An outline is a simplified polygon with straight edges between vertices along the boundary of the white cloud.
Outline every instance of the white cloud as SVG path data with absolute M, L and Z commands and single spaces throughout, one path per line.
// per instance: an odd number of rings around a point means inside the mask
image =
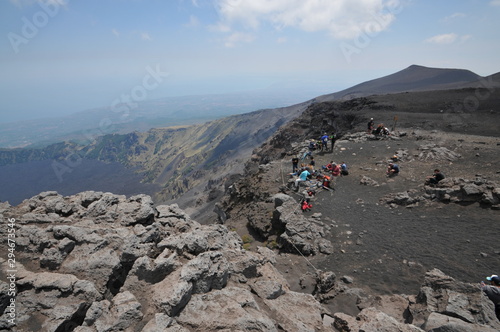
M 281 37 L 277 39 L 277 43 L 282 44 L 287 42 L 287 38 L 285 37 Z
M 491 2 L 490 0 L 490 5 L 495 6 L 500 6 L 500 0 L 492 0 Z
M 224 44 L 227 47 L 233 47 L 237 44 L 242 42 L 246 42 L 247 43 L 251 42 L 256 38 L 253 34 L 237 32 L 233 32 L 235 33 L 231 33 L 227 38 L 226 36 Z
M 440 44 L 449 44 L 453 43 L 457 40 L 458 36 L 458 35 L 454 33 L 450 33 L 448 34 L 443 34 L 434 36 L 425 40 L 425 42 L 429 43 Z
M 399 0 L 272 0 L 218 0 L 218 9 L 222 22 L 227 25 L 240 25 L 244 28 L 257 30 L 263 23 L 269 23 L 278 29 L 290 27 L 310 32 L 319 31 L 328 31 L 334 38 L 343 39 L 355 38 L 364 33 L 376 33 L 386 30 L 395 19 L 396 14 L 403 8 Z
M 120 35 L 120 34 L 116 29 L 112 29 L 113 36 L 114 35 L 117 37 L 121 36 Z
M 144 32 L 142 33 L 141 34 L 141 39 L 144 40 L 148 41 L 152 40 L 151 35 L 150 37 L 149 33 Z

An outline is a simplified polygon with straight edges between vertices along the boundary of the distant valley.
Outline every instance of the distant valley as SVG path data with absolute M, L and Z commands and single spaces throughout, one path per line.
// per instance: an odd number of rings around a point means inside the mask
M 84 144 L 89 144 L 99 136 L 116 133 L 122 134 L 137 131 L 146 131 L 152 128 L 182 125 L 199 124 L 227 116 L 246 113 L 261 109 L 267 109 L 292 105 L 296 104 L 315 96 L 309 89 L 283 88 L 270 88 L 267 89 L 225 94 L 196 95 L 173 97 L 137 102 L 132 101 L 100 108 L 82 111 L 63 117 L 45 118 L 7 123 L 0 123 L 0 148 L 33 147 L 43 147 L 56 142 L 72 140 Z M 43 108 L 39 111 L 43 115 Z

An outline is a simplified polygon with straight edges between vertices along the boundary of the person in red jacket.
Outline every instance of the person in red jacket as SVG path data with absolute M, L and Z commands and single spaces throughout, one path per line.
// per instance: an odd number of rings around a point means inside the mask
M 334 163 L 331 165 L 333 166 L 332 171 L 332 176 L 339 176 L 341 172 L 341 170 L 340 166 Z
M 312 204 L 310 203 L 308 197 L 307 199 L 303 199 L 301 204 L 301 208 L 303 212 L 308 211 L 312 208 Z

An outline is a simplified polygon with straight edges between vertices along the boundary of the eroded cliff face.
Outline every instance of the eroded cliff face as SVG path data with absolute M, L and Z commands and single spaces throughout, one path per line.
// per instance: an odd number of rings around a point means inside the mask
M 176 205 L 155 206 L 149 196 L 141 195 L 129 197 L 92 191 L 64 197 L 54 192 L 44 192 L 14 207 L 2 202 L 0 209 L 2 221 L 1 233 L 4 239 L 11 239 L 16 242 L 1 241 L 2 253 L 12 253 L 1 258 L 1 329 L 16 331 L 359 331 L 422 331 L 421 327 L 444 328 L 448 331 L 492 331 L 499 328 L 491 305 L 475 285 L 460 283 L 436 270 L 429 272 L 418 296 L 373 297 L 349 286 L 349 278 L 338 280 L 332 271 L 317 271 L 313 293 L 292 291 L 288 282 L 275 266 L 278 253 L 264 247 L 251 251 L 244 250 L 239 236 L 222 225 L 202 225 L 192 219 Z M 342 312 L 330 312 L 322 303 L 334 301 L 342 293 L 358 297 L 360 313 L 357 318 Z M 282 196 L 275 199 L 285 206 Z

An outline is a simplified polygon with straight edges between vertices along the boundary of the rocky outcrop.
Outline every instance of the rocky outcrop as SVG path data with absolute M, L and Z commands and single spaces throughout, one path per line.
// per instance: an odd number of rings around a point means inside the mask
M 343 276 L 340 283 L 332 271 L 316 271 L 312 294 L 293 291 L 285 278 L 276 268 L 276 254 L 268 248 L 259 247 L 254 251 L 243 250 L 241 238 L 222 225 L 200 225 L 175 205 L 153 206 L 149 197 L 141 195 L 129 197 L 97 192 L 86 192 L 63 198 L 55 192 L 46 192 L 25 201 L 17 207 L 0 204 L 0 215 L 15 228 L 15 262 L 0 258 L 2 271 L 11 271 L 12 275 L 0 282 L 0 329 L 16 331 L 67 331 L 90 332 L 113 331 L 312 331 L 494 331 L 500 328 L 491 303 L 476 286 L 455 281 L 438 270 L 429 271 L 418 295 L 369 296 L 359 289 L 349 287 L 353 281 L 351 277 Z M 303 253 L 330 252 L 331 245 L 322 240 L 323 228 L 317 215 L 311 219 L 304 219 L 300 213 L 294 213 L 295 205 L 289 196 L 281 194 L 271 197 L 276 207 L 276 221 L 284 229 L 281 238 L 284 250 L 288 246 L 299 248 Z M 331 313 L 323 303 L 335 302 L 340 295 L 356 302 L 360 313 L 353 317 L 341 311 Z M 1 235 L 8 239 L 9 227 L 1 227 Z M 10 253 L 4 241 L 1 250 Z
M 426 144 L 419 147 L 419 153 L 417 157 L 419 160 L 426 161 L 455 161 L 461 158 L 461 155 L 453 151 L 452 151 L 445 147 L 439 146 L 435 144 Z
M 496 209 L 500 209 L 500 185 L 491 181 L 485 180 L 479 176 L 474 180 L 469 180 L 461 178 L 446 178 L 438 183 L 436 186 L 425 186 L 425 198 L 436 200 L 444 202 L 449 202 L 467 204 L 477 202 L 483 205 Z
M 495 316 L 493 304 L 479 289 L 478 285 L 469 284 L 457 281 L 441 272 L 440 270 L 434 269 L 426 274 L 424 283 L 421 288 L 420 292 L 416 298 L 416 302 L 409 305 L 409 310 L 413 318 L 413 323 L 421 326 L 427 331 L 486 331 L 491 332 L 500 330 L 500 323 Z
M 477 203 L 482 206 L 498 210 L 500 207 L 500 185 L 494 182 L 486 180 L 478 176 L 475 180 L 469 180 L 461 178 L 445 178 L 436 185 L 428 185 L 424 186 L 424 193 L 417 190 L 412 190 L 404 192 L 388 194 L 381 198 L 381 201 L 387 203 L 392 207 L 403 206 L 412 207 L 423 201 L 429 202 L 434 201 L 446 203 L 467 204 Z
M 398 295 L 367 297 L 358 301 L 360 313 L 355 317 L 341 313 L 334 313 L 334 326 L 339 331 L 402 331 L 415 332 L 419 331 L 438 332 L 442 331 L 457 332 L 468 331 L 491 332 L 500 330 L 500 323 L 496 318 L 492 302 L 483 294 L 478 286 L 457 281 L 437 269 L 427 272 L 418 296 L 408 296 Z
M 278 194 L 273 197 L 276 205 L 273 221 L 276 225 L 275 228 L 281 230 L 278 239 L 283 249 L 292 253 L 299 253 L 305 255 L 314 255 L 319 253 L 328 254 L 333 253 L 333 246 L 331 241 L 327 240 L 325 236 L 326 231 L 325 226 L 318 218 L 306 218 L 300 210 L 298 205 L 292 197 L 284 194 Z
M 293 292 L 286 281 L 274 266 L 274 253 L 265 247 L 253 252 L 243 250 L 240 237 L 222 225 L 203 226 L 192 219 L 175 205 L 153 207 L 151 198 L 141 195 L 129 197 L 97 192 L 85 192 L 65 198 L 55 192 L 44 192 L 13 208 L 2 203 L 2 218 L 15 219 L 16 230 L 15 267 L 2 258 L 2 271 L 15 270 L 15 297 L 8 295 L 9 285 L 2 281 L 2 307 L 1 328 L 22 331 L 233 331 L 241 330 L 266 331 L 332 331 L 332 327 L 323 325 L 323 315 L 328 313 L 312 295 Z M 9 320 L 8 306 L 11 297 L 17 305 L 14 319 Z M 7 238 L 7 229 L 2 227 L 2 235 Z

